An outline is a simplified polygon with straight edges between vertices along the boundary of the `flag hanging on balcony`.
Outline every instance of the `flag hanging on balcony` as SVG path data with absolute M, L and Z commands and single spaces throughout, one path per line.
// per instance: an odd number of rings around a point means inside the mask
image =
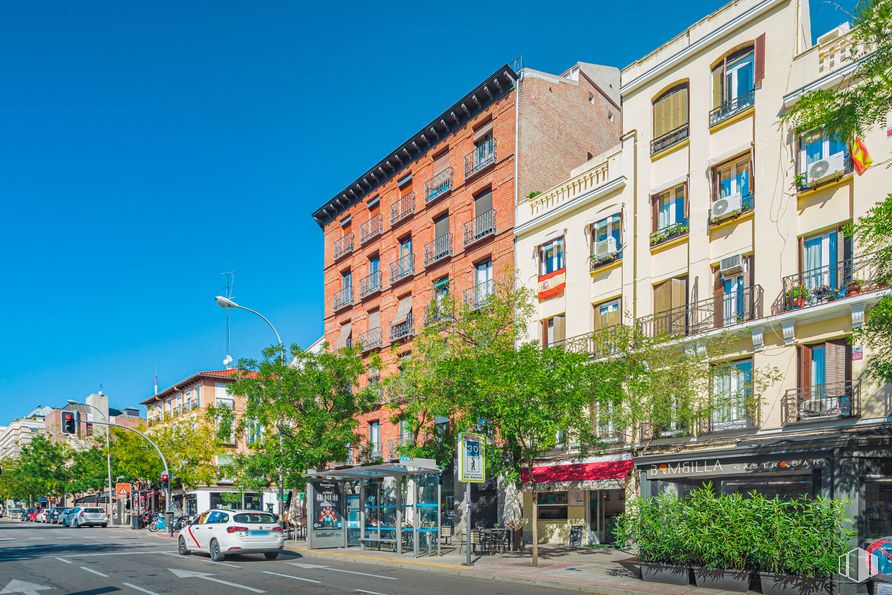
M 538 276 L 538 297 L 540 301 L 558 295 L 563 291 L 566 284 L 566 273 L 565 268 L 562 268 L 546 274 Z
M 861 137 L 855 136 L 851 148 L 851 158 L 853 166 L 859 176 L 861 175 L 869 168 L 873 161 Z

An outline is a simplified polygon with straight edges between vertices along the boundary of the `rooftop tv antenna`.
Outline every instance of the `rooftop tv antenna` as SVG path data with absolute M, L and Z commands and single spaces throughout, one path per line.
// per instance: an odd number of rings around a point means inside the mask
M 223 362 L 227 369 L 229 369 L 229 365 L 233 360 L 231 353 L 231 313 L 229 308 L 226 309 L 226 354 Z M 224 294 L 227 299 L 233 299 L 234 278 L 235 272 L 233 271 L 221 273 L 221 275 L 226 276 L 226 284 L 224 288 Z

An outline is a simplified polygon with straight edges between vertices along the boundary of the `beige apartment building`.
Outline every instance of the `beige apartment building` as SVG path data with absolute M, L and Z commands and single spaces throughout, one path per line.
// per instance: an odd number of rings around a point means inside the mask
M 830 138 L 818 131 L 794 131 L 779 125 L 778 116 L 808 90 L 836 85 L 855 68 L 846 25 L 812 40 L 807 0 L 739 0 L 719 9 L 622 71 L 623 135 L 620 146 L 576 169 L 565 183 L 517 205 L 515 236 L 520 281 L 539 292 L 539 325 L 530 326 L 533 339 L 587 349 L 592 333 L 619 324 L 636 324 L 643 332 L 670 335 L 684 348 L 695 350 L 704 337 L 730 331 L 736 337 L 731 372 L 715 381 L 715 392 L 739 400 L 699 426 L 656 439 L 648 454 L 633 461 L 643 496 L 668 490 L 682 495 L 709 480 L 723 492 L 759 491 L 783 496 L 816 495 L 848 499 L 861 544 L 892 533 L 892 411 L 889 386 L 878 386 L 862 374 L 870 350 L 850 340 L 852 331 L 888 289 L 872 281 L 872 258 L 842 233 L 842 226 L 862 216 L 890 191 L 892 176 L 885 165 L 892 155 L 892 132 L 885 128 L 872 130 L 863 138 L 875 164 L 862 175 L 853 172 L 847 140 Z M 563 542 L 571 524 L 584 524 L 593 542 L 609 535 L 610 519 L 622 506 L 617 498 L 627 471 L 622 443 L 610 443 L 602 458 L 578 462 L 567 454 L 542 462 L 541 477 L 561 478 L 540 500 L 540 536 Z M 743 405 L 755 374 L 771 368 L 782 377 L 761 393 L 761 406 L 752 411 Z

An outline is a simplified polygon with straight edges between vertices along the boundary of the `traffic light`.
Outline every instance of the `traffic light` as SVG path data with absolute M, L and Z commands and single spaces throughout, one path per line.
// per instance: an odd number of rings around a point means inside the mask
M 169 484 L 170 478 L 169 473 L 165 471 L 161 473 L 161 483 L 162 489 L 169 489 Z
M 61 412 L 61 429 L 63 434 L 72 435 L 77 435 L 77 426 L 75 412 L 66 410 Z

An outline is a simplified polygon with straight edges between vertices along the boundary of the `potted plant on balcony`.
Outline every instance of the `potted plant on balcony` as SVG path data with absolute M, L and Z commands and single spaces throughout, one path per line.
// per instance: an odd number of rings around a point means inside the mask
M 808 185 L 807 178 L 806 174 L 802 173 L 797 173 L 794 177 L 794 185 L 797 191 L 804 191 L 808 189 Z
M 859 295 L 861 292 L 864 284 L 864 280 L 860 279 L 853 279 L 847 283 L 845 295 L 848 297 L 849 296 Z
M 614 534 L 617 546 L 622 549 L 633 545 L 637 546 L 641 576 L 644 581 L 668 584 L 689 585 L 689 562 L 691 551 L 688 539 L 689 533 L 684 519 L 685 503 L 676 496 L 664 493 L 654 498 L 636 498 L 628 503 L 626 512 L 617 518 L 614 527 Z
M 785 297 L 789 309 L 798 309 L 803 307 L 810 296 L 808 288 L 803 285 L 797 285 L 787 290 Z

